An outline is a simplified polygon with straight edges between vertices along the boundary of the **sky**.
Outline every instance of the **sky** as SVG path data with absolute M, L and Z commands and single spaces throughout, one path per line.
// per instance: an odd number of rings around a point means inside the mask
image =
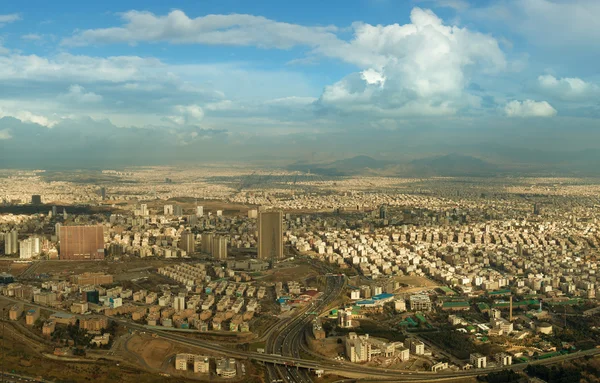
M 600 117 L 600 0 L 402 0 L 257 1 L 233 0 L 177 1 L 108 1 L 97 2 L 32 0 L 25 2 L 4 2 L 0 8 L 0 145 L 5 161 L 38 151 L 35 160 L 42 163 L 71 149 L 73 158 L 111 153 L 127 162 L 133 155 L 162 147 L 162 159 L 230 156 L 257 155 L 273 145 L 292 155 L 317 151 L 324 158 L 366 152 L 380 157 L 400 155 L 394 148 L 426 154 L 443 152 L 444 145 L 460 150 L 460 144 L 497 143 L 515 146 L 539 145 L 554 150 L 596 149 L 595 133 Z

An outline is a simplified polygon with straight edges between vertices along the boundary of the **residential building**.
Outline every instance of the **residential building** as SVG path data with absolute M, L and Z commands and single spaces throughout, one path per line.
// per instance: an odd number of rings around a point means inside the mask
M 470 364 L 475 368 L 486 368 L 487 366 L 487 357 L 479 353 L 473 353 L 475 354 L 470 354 Z

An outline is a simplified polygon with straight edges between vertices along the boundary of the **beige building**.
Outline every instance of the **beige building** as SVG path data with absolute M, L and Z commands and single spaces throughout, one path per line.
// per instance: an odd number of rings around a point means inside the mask
M 186 353 L 181 353 L 176 355 L 175 362 L 175 366 L 176 370 L 181 370 L 186 371 L 190 365 L 193 369 L 194 373 L 209 373 L 210 369 L 210 362 L 208 357 L 204 356 Z
M 425 352 L 425 347 L 423 342 L 415 339 L 411 339 L 409 338 L 404 341 L 404 346 L 410 349 L 410 352 L 416 355 L 423 355 Z
M 94 337 L 90 342 L 96 345 L 97 346 L 108 345 L 110 341 L 110 334 L 108 333 L 104 333 L 104 334 L 97 336 Z
M 195 252 L 195 235 L 188 231 L 186 231 L 181 234 L 181 239 L 179 243 L 179 248 L 183 250 L 188 254 L 191 254 Z
M 216 371 L 217 375 L 226 378 L 232 378 L 236 376 L 237 372 L 236 364 L 236 360 L 232 358 L 219 358 L 216 362 Z
M 56 325 L 56 322 L 52 320 L 45 321 L 42 327 L 42 334 L 45 336 L 50 336 L 54 333 Z
M 472 367 L 479 368 L 486 368 L 487 366 L 487 359 L 488 358 L 483 355 L 478 353 L 475 353 L 470 355 L 470 364 L 474 366 Z
M 89 331 L 99 331 L 108 327 L 108 319 L 104 317 L 89 316 L 85 316 L 80 319 L 79 326 L 82 329 Z
M 33 326 L 39 317 L 40 313 L 38 309 L 33 308 L 33 309 L 28 310 L 26 313 L 26 325 L 31 326 Z
M 395 347 L 392 343 L 388 343 L 374 338 L 370 338 L 368 334 L 362 335 L 360 336 L 353 332 L 350 332 L 346 338 L 345 343 L 345 347 L 346 355 L 351 362 L 356 363 L 370 362 L 373 356 L 382 356 L 388 358 L 394 356 L 395 352 Z
M 20 304 L 16 304 L 12 306 L 9 311 L 9 319 L 14 321 L 18 320 L 21 316 L 23 312 L 23 305 Z
M 212 246 L 211 253 L 213 258 L 216 259 L 223 260 L 227 258 L 227 238 L 224 236 L 215 236 L 212 240 Z

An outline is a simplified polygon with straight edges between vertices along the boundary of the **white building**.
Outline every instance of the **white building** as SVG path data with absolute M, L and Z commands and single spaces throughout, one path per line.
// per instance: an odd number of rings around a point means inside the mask
M 231 378 L 235 377 L 237 373 L 236 364 L 236 360 L 232 358 L 218 358 L 216 364 L 216 371 L 217 375 L 226 378 Z
M 471 364 L 476 368 L 486 368 L 487 366 L 487 359 L 488 358 L 483 355 L 478 353 L 475 353 L 470 355 L 470 364 Z
M 177 312 L 182 311 L 185 309 L 185 297 L 184 295 L 180 295 L 175 297 L 173 303 L 173 307 Z
M 431 300 L 429 296 L 424 294 L 416 294 L 410 296 L 410 307 L 412 311 L 430 311 L 432 307 L 432 305 Z
M 404 341 L 404 346 L 410 349 L 410 352 L 416 355 L 424 355 L 425 351 L 425 346 L 423 342 L 415 339 L 411 339 L 409 338 Z
M 40 254 L 40 238 L 32 237 L 27 239 L 20 241 L 19 245 L 19 249 L 20 259 L 30 259 Z
M 512 357 L 510 354 L 504 353 L 499 353 L 495 355 L 495 359 L 498 364 L 502 366 L 507 366 L 512 365 Z

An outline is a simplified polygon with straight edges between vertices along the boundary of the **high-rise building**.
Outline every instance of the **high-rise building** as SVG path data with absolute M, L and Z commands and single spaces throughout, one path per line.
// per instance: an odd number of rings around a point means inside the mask
M 187 216 L 187 221 L 190 226 L 196 226 L 198 221 L 198 217 L 195 215 L 191 215 Z
M 196 216 L 201 217 L 202 217 L 204 213 L 203 210 L 203 206 L 196 206 Z
M 100 225 L 94 226 L 62 226 L 60 229 L 60 258 L 66 260 L 95 260 L 104 259 L 104 228 Z
M 258 214 L 258 210 L 256 209 L 252 209 L 248 210 L 248 218 L 255 219 L 257 218 Z
M 227 238 L 224 236 L 217 236 L 212 239 L 212 249 L 211 253 L 213 258 L 216 259 L 222 260 L 227 258 Z
M 387 219 L 387 209 L 386 205 L 381 205 L 379 211 L 379 218 L 384 220 Z
M 52 216 L 55 217 L 57 216 L 57 208 L 56 206 L 52 206 Z
M 173 205 L 164 205 L 164 215 L 173 215 Z
M 179 295 L 175 297 L 173 303 L 173 307 L 177 312 L 185 310 L 185 294 L 179 294 Z
M 57 237 L 58 240 L 60 237 L 60 229 L 62 225 L 60 224 L 62 223 L 56 223 L 55 226 L 55 234 Z
M 183 211 L 181 206 L 179 205 L 173 205 L 173 215 L 179 217 L 183 215 Z
M 32 195 L 31 200 L 31 204 L 36 205 L 41 205 L 42 203 L 41 196 L 39 195 Z
M 5 254 L 8 255 L 16 254 L 18 250 L 18 234 L 16 230 L 13 230 L 5 235 Z
M 68 218 L 68 214 L 67 213 L 66 208 L 63 208 L 63 219 L 66 220 Z
M 201 237 L 201 248 L 203 253 L 208 254 L 212 254 L 212 244 L 214 236 L 214 234 L 212 233 L 203 233 Z
M 27 239 L 20 241 L 19 245 L 19 249 L 20 259 L 30 259 L 40 254 L 40 238 L 32 237 Z
M 179 243 L 179 248 L 183 250 L 188 254 L 194 253 L 195 251 L 195 235 L 188 231 L 186 231 L 181 234 L 181 239 Z
M 101 187 L 98 192 L 100 197 L 101 197 L 102 200 L 105 200 L 106 198 L 106 189 L 105 187 Z
M 272 261 L 283 258 L 283 216 L 281 211 L 268 211 L 266 212 L 261 212 L 259 216 L 258 229 L 258 258 Z

